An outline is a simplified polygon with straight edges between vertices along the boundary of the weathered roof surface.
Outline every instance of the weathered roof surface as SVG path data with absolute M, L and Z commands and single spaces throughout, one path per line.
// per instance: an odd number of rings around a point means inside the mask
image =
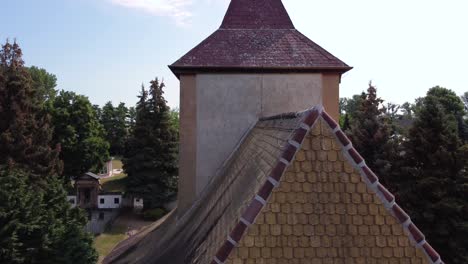
M 223 29 L 294 29 L 294 26 L 286 10 L 283 5 L 281 0 L 232 0 L 220 28 Z
M 178 75 L 183 72 L 202 71 L 282 71 L 326 71 L 345 72 L 351 69 L 350 67 L 296 30 L 280 0 L 232 0 L 222 24 L 220 28 L 194 48 L 170 66 L 171 70 Z
M 201 197 L 187 213 L 178 220 L 174 213 L 158 228 L 152 227 L 119 245 L 106 259 L 104 263 L 172 263 L 176 264 L 197 263 L 231 263 L 235 258 L 250 257 L 250 252 L 258 258 L 262 259 L 254 249 L 235 252 L 236 246 L 257 245 L 243 240 L 250 228 L 269 220 L 262 216 L 262 211 L 274 210 L 273 205 L 279 210 L 279 198 L 275 196 L 275 189 L 283 193 L 283 199 L 289 199 L 297 193 L 293 188 L 308 188 L 308 191 L 301 194 L 305 200 L 299 203 L 299 208 L 309 205 L 309 221 L 329 221 L 322 217 L 343 219 L 341 229 L 328 225 L 304 235 L 307 241 L 314 241 L 319 237 L 323 237 L 324 241 L 311 245 L 310 252 L 320 252 L 318 257 L 330 259 L 326 253 L 331 242 L 330 235 L 344 232 L 346 241 L 338 237 L 341 258 L 352 257 L 360 260 L 368 258 L 375 260 L 385 258 L 394 260 L 412 257 L 427 257 L 427 263 L 442 263 L 439 255 L 429 244 L 422 233 L 412 222 L 410 218 L 397 204 L 394 197 L 379 181 L 376 175 L 368 168 L 363 159 L 352 146 L 350 141 L 328 114 L 320 109 L 312 109 L 302 113 L 293 113 L 260 120 L 243 141 L 220 173 L 215 177 Z M 338 172 L 334 177 L 330 172 L 336 170 L 332 162 L 318 162 L 332 153 L 325 152 L 325 157 L 317 156 L 304 161 L 304 153 L 298 154 L 299 149 L 316 148 L 328 150 L 340 151 L 339 158 L 342 164 L 351 168 L 351 172 L 345 168 L 347 177 L 340 180 Z M 287 175 L 283 176 L 287 170 L 306 165 L 310 168 L 314 167 L 323 174 L 313 177 L 323 177 L 314 184 L 297 182 L 293 185 Z M 311 130 L 316 127 L 320 122 L 320 129 L 328 131 L 331 137 L 314 141 L 315 134 Z M 300 219 L 287 218 L 287 222 L 294 230 L 294 234 L 302 232 Z M 358 251 L 362 246 L 372 242 L 378 256 L 365 255 L 367 251 Z M 335 199 L 337 208 L 330 200 L 330 208 L 322 208 L 324 203 L 324 199 Z M 277 224 L 270 227 L 271 232 L 280 232 L 275 235 L 279 238 L 281 227 Z M 354 192 L 363 199 L 363 204 L 357 207 Z M 333 180 L 326 186 L 327 177 L 341 182 L 337 185 Z M 285 245 L 279 245 L 279 250 L 292 249 Z M 351 201 L 349 205 L 343 204 L 341 199 L 347 199 Z M 259 230 L 250 232 L 250 237 L 258 234 Z M 337 206 L 347 206 L 344 212 Z M 258 246 L 267 249 L 272 250 L 271 246 Z M 296 165 L 295 160 L 301 160 L 301 165 Z M 289 210 L 298 210 L 294 204 Z M 313 197 L 317 197 L 317 201 L 313 203 Z M 383 247 L 384 252 L 376 250 Z M 372 227 L 377 227 L 379 231 L 375 231 Z
M 239 216 L 266 179 L 268 174 L 277 162 L 277 158 L 293 132 L 299 125 L 301 118 L 294 114 L 285 119 L 276 119 L 259 121 L 235 152 L 231 159 L 225 166 L 221 173 L 213 180 L 197 204 L 175 225 L 176 219 L 170 219 L 165 223 L 168 227 L 163 230 L 159 229 L 139 241 L 127 246 L 127 248 L 131 248 L 124 257 L 119 257 L 114 263 L 209 263 L 219 247 L 226 239 L 228 230 L 232 229 L 237 223 Z M 113 259 L 118 254 L 111 254 L 106 261 Z M 119 246 L 121 252 L 126 249 Z

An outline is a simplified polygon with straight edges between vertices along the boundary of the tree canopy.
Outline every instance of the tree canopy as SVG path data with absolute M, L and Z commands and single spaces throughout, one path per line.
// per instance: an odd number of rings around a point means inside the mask
M 171 124 L 170 112 L 163 95 L 164 83 L 159 83 L 158 78 L 150 82 L 152 83 L 148 92 L 143 86 L 141 92 L 136 108 L 136 117 L 135 126 L 127 143 L 123 161 L 124 165 L 124 169 L 128 175 L 128 179 L 127 190 L 131 193 L 144 199 L 144 204 L 146 208 L 153 208 L 162 206 L 174 196 L 176 190 L 178 169 L 177 166 L 177 133 Z
M 128 117 L 129 111 L 125 104 L 121 102 L 117 107 L 113 107 L 112 102 L 108 102 L 102 107 L 100 119 L 103 126 L 105 130 L 106 139 L 110 144 L 110 154 L 119 156 L 123 154 L 125 146 L 125 143 L 128 137 L 129 133 L 129 124 Z
M 64 163 L 64 175 L 67 177 L 73 177 L 88 171 L 99 171 L 109 158 L 109 144 L 105 139 L 105 132 L 97 117 L 94 109 L 87 97 L 68 91 L 61 91 L 54 100 L 50 110 L 54 127 L 54 133 L 53 142 L 60 144 L 61 148 L 60 157 Z
M 67 201 L 63 183 L 56 174 L 60 172 L 60 164 L 58 160 L 59 149 L 50 149 L 52 135 L 49 116 L 43 111 L 44 102 L 38 99 L 31 77 L 24 66 L 21 49 L 17 43 L 11 44 L 7 42 L 0 51 L 0 154 L 0 221 L 0 263 L 96 263 L 97 255 L 92 246 L 92 237 L 83 230 L 86 221 L 80 208 L 72 209 Z

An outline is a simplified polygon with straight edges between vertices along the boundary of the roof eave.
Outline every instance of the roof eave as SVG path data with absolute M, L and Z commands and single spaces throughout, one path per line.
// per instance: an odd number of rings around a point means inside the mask
M 294 66 L 281 66 L 275 67 L 269 66 L 265 67 L 259 66 L 194 66 L 182 66 L 173 64 L 168 66 L 177 78 L 180 79 L 180 75 L 185 74 L 210 73 L 332 73 L 343 74 L 354 68 L 349 66 L 323 67 Z

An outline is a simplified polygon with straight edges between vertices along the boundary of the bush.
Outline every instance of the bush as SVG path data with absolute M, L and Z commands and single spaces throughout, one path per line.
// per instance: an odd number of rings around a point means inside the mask
M 150 209 L 143 212 L 143 218 L 146 220 L 154 221 L 158 220 L 164 216 L 167 212 L 165 209 L 161 208 L 156 208 L 154 209 Z

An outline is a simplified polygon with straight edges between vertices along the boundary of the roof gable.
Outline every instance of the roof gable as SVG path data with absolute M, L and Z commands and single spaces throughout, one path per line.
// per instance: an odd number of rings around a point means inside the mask
M 282 0 L 232 0 L 220 28 L 223 29 L 294 29 L 294 26 L 288 14 L 281 1 Z
M 365 244 L 358 247 L 370 250 L 366 241 L 375 241 L 375 247 L 383 248 L 372 260 L 381 256 L 398 258 L 404 250 L 404 258 L 426 258 L 428 263 L 442 263 L 440 256 L 429 244 L 422 233 L 412 222 L 410 218 L 397 204 L 393 195 L 379 183 L 378 177 L 373 173 L 334 120 L 319 107 L 300 113 L 293 113 L 260 120 L 238 147 L 219 174 L 215 176 L 201 197 L 187 213 L 183 216 L 169 218 L 161 228 L 149 231 L 142 235 L 138 235 L 118 246 L 118 250 L 106 257 L 105 263 L 172 263 L 176 264 L 189 263 L 230 263 L 228 258 L 238 257 L 245 248 L 235 252 L 235 247 L 245 247 L 258 232 L 275 232 L 277 238 L 281 233 L 277 233 L 282 227 L 270 225 L 268 231 L 256 227 L 270 220 L 267 215 L 283 205 L 278 203 L 284 199 L 296 199 L 285 204 L 293 212 L 304 212 L 308 210 L 311 221 L 324 221 L 325 216 L 332 220 L 336 213 L 350 224 L 359 233 L 358 240 Z M 303 234 L 311 240 L 319 236 L 324 240 L 312 251 L 325 253 L 329 234 L 340 232 L 343 227 L 333 227 L 329 230 L 324 226 L 311 233 L 300 226 L 294 231 L 295 225 L 289 225 L 293 232 Z M 316 176 L 314 180 L 295 174 L 296 179 L 287 173 L 296 170 L 318 170 L 328 177 Z M 350 246 L 346 254 L 360 254 L 355 258 L 364 257 L 367 251 L 352 251 Z M 307 154 L 307 148 L 330 150 L 321 153 Z M 380 226 L 380 235 L 369 236 L 376 225 Z M 347 174 L 341 178 L 330 173 L 340 171 Z M 303 215 L 287 221 L 292 221 L 303 221 Z M 332 160 L 339 160 L 342 165 L 336 166 Z M 346 206 L 346 216 L 340 207 Z M 282 245 L 286 250 L 290 250 L 290 246 Z M 335 187 L 335 181 L 343 181 Z M 334 202 L 336 207 L 327 207 Z M 344 194 L 336 195 L 342 189 Z M 313 207 L 317 201 L 320 207 Z M 349 229 L 345 235 L 352 235 Z M 326 135 L 321 140 L 320 133 Z M 352 216 L 362 216 L 355 220 Z M 318 245 L 309 244 L 310 248 Z M 316 155 L 313 159 L 307 156 Z
M 237 225 L 233 228 L 224 244 L 220 248 L 214 257 L 212 263 L 225 263 L 238 243 L 245 243 L 242 239 L 246 233 L 247 229 L 256 224 L 257 219 L 263 210 L 272 210 L 270 199 L 276 195 L 274 191 L 281 183 L 288 184 L 289 179 L 284 175 L 290 165 L 297 160 L 302 160 L 303 157 L 298 158 L 301 149 L 305 148 L 304 143 L 310 130 L 320 123 L 324 124 L 338 144 L 337 150 L 342 150 L 345 163 L 349 164 L 348 172 L 355 171 L 354 178 L 349 180 L 344 188 L 349 188 L 349 195 L 361 192 L 372 194 L 374 199 L 372 204 L 381 206 L 377 214 L 385 217 L 385 221 L 380 223 L 390 229 L 386 232 L 396 241 L 394 234 L 402 234 L 409 239 L 411 248 L 421 252 L 415 252 L 411 257 L 425 256 L 429 263 L 443 263 L 439 254 L 429 244 L 420 230 L 412 223 L 411 219 L 396 202 L 394 197 L 379 181 L 377 176 L 366 165 L 364 160 L 354 148 L 349 140 L 334 120 L 322 109 L 315 108 L 308 111 L 304 116 L 300 127 L 296 129 L 280 157 L 277 164 L 241 216 Z M 322 142 L 311 142 L 308 147 L 312 148 L 317 147 L 332 150 L 334 142 L 330 141 L 326 146 L 321 146 Z M 390 253 L 381 253 L 386 257 L 405 258 L 399 254 L 405 251 L 399 251 L 390 249 Z M 319 217 L 323 214 L 335 215 L 340 213 L 332 209 L 322 209 L 314 215 Z M 370 208 L 363 205 L 363 209 L 358 209 L 354 212 L 345 212 L 349 214 L 365 215 Z M 328 163 L 321 166 L 318 171 L 331 171 L 335 169 Z M 318 197 L 316 202 L 328 204 L 328 197 L 323 196 L 323 201 Z M 288 191 L 293 194 L 300 189 L 304 191 L 306 187 L 298 184 L 297 190 Z M 334 188 L 332 183 L 326 192 L 332 193 Z M 363 253 L 356 250 L 355 257 L 360 257 Z M 370 224 L 364 220 L 362 224 L 367 228 Z M 318 165 L 307 161 L 309 167 Z M 360 182 L 360 187 L 356 186 L 348 187 L 354 184 Z M 296 168 L 297 164 L 293 169 L 300 171 L 305 168 Z M 337 229 L 332 229 L 331 233 L 336 233 Z M 319 156 L 312 160 L 321 160 Z M 323 234 L 330 231 L 323 229 Z M 381 245 L 376 245 L 382 248 L 386 241 Z M 305 201 L 307 205 L 313 201 Z M 330 258 L 326 253 L 323 257 Z M 317 188 L 322 188 L 322 182 Z M 327 178 L 321 179 L 326 183 Z M 319 247 L 325 246 L 319 243 Z M 327 156 L 322 157 L 325 161 Z M 367 187 L 365 191 L 361 189 Z M 360 201 L 361 205 L 365 201 Z M 367 229 L 366 233 L 371 232 Z M 365 232 L 360 230 L 356 232 Z M 311 235 L 319 235 L 315 233 Z

